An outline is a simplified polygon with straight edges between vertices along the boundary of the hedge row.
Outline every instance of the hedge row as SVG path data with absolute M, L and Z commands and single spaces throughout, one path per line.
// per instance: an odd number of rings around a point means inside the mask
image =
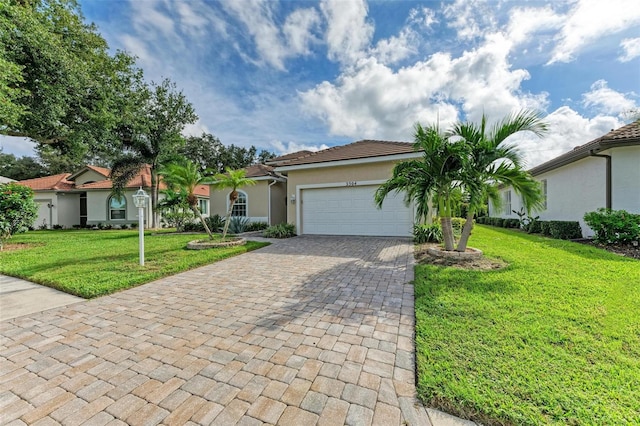
M 582 231 L 578 221 L 545 221 L 533 220 L 526 224 L 521 225 L 520 220 L 508 218 L 480 217 L 476 219 L 476 223 L 507 228 L 520 228 L 530 233 L 539 233 L 543 235 L 558 239 L 562 239 L 566 240 L 582 238 Z

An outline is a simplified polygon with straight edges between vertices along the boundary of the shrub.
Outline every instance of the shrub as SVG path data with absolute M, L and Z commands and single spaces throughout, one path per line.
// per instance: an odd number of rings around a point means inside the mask
M 83 226 L 79 224 L 76 224 L 72 225 L 72 228 L 75 229 L 81 229 L 82 227 Z
M 0 250 L 2 249 L 4 241 L 9 239 L 13 235 L 25 231 L 34 224 L 37 215 L 38 207 L 33 198 L 33 192 L 30 188 L 14 183 L 0 184 Z
M 137 229 L 138 227 L 138 223 L 134 223 L 136 222 L 130 224 L 131 229 Z
M 547 221 L 540 221 L 540 233 L 543 235 L 547 236 L 551 236 L 550 229 L 550 223 Z
M 414 225 L 413 229 L 414 243 L 421 244 L 429 242 L 440 243 L 443 239 L 442 230 L 440 224 L 435 223 L 430 225 L 425 224 L 419 225 Z
M 52 227 L 52 229 L 56 230 L 60 230 L 64 229 L 64 226 L 59 224 L 54 224 Z
M 191 232 L 204 232 L 204 228 L 201 222 L 192 222 L 191 221 L 183 223 L 181 229 L 177 227 L 178 231 Z
M 245 232 L 249 223 L 249 218 L 240 216 L 234 216 L 230 218 L 229 228 L 229 232 L 233 234 L 237 234 Z
M 640 215 L 630 213 L 624 210 L 610 210 L 602 208 L 593 212 L 589 212 L 584 215 L 584 219 L 587 224 L 595 233 L 595 241 L 605 244 L 622 243 L 627 243 L 640 240 Z
M 552 238 L 567 240 L 572 239 L 582 238 L 582 231 L 578 221 L 549 221 L 549 231 Z
M 267 222 L 252 222 L 251 224 L 250 222 L 246 228 L 246 232 L 261 231 L 267 229 L 269 226 Z
M 109 224 L 105 224 L 107 225 L 104 225 L 103 229 L 108 230 L 109 230 L 113 229 L 113 225 Z
M 536 218 L 533 218 L 529 223 L 527 228 L 527 232 L 531 234 L 534 233 L 541 233 L 542 229 L 541 228 L 541 221 Z
M 206 218 L 205 219 L 205 223 L 206 221 L 207 225 L 212 232 L 218 232 L 220 229 L 224 227 L 224 218 L 217 214 L 214 215 Z
M 293 224 L 285 223 L 280 224 L 268 227 L 263 233 L 263 236 L 267 238 L 288 238 L 296 236 L 295 227 Z
M 456 217 L 452 217 L 451 219 L 452 223 L 452 227 L 455 235 L 460 235 L 464 226 L 466 222 L 466 218 Z

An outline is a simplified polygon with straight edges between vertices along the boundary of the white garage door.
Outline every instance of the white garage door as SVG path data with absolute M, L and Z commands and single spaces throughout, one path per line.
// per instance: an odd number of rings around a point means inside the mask
M 302 200 L 302 234 L 337 235 L 394 236 L 411 236 L 413 221 L 413 210 L 405 206 L 402 195 L 389 194 L 385 200 L 382 209 L 377 209 L 374 203 L 374 193 L 378 186 L 345 187 L 312 189 L 304 189 L 301 194 Z

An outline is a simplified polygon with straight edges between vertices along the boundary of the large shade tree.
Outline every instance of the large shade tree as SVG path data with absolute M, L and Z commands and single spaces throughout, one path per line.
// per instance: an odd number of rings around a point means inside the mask
M 213 183 L 216 188 L 221 190 L 230 189 L 229 198 L 229 206 L 225 222 L 222 239 L 225 239 L 227 234 L 233 210 L 233 207 L 239 196 L 238 189 L 245 186 L 256 185 L 256 180 L 246 177 L 246 169 L 240 169 L 234 170 L 227 167 L 226 173 L 217 173 L 213 178 Z
M 466 145 L 460 142 L 453 142 L 435 125 L 423 127 L 418 123 L 415 128 L 414 141 L 414 150 L 422 152 L 422 158 L 398 163 L 393 170 L 392 177 L 378 188 L 375 194 L 375 201 L 378 207 L 381 207 L 387 195 L 392 192 L 405 193 L 405 199 L 406 203 L 414 202 L 419 220 L 426 219 L 430 212 L 432 203 L 436 203 L 442 227 L 445 250 L 454 250 L 454 239 L 451 218 L 453 206 L 453 193 L 460 184 L 462 167 L 465 155 Z
M 198 196 L 196 194 L 196 190 L 199 185 L 207 185 L 213 182 L 212 178 L 203 175 L 199 170 L 197 165 L 190 161 L 186 161 L 181 164 L 172 163 L 160 168 L 159 173 L 166 184 L 173 189 L 181 192 L 184 196 L 189 207 L 201 222 L 210 239 L 213 239 L 213 235 L 204 218 L 199 208 Z
M 131 91 L 142 79 L 142 72 L 134 67 L 134 58 L 123 52 L 111 54 L 107 44 L 94 25 L 85 23 L 78 4 L 75 0 L 24 0 L 0 2 L 0 134 L 24 137 L 56 148 L 61 156 L 70 153 L 75 157 L 92 156 L 114 148 L 115 136 L 113 132 L 127 109 L 130 109 Z
M 147 164 L 150 168 L 151 180 L 152 228 L 156 228 L 159 220 L 157 209 L 159 186 L 158 171 L 162 164 L 169 161 L 184 143 L 184 139 L 181 134 L 187 124 L 195 123 L 198 118 L 192 105 L 170 80 L 166 79 L 159 84 L 154 84 L 140 95 L 140 104 L 137 117 L 131 117 L 119 128 L 120 138 L 126 153 L 113 162 L 111 175 L 114 185 L 114 193 L 121 194 L 126 184 L 138 174 Z
M 469 202 L 466 221 L 456 251 L 465 252 L 472 229 L 474 216 L 488 197 L 496 205 L 500 204 L 499 192 L 494 189 L 499 185 L 508 185 L 521 196 L 527 213 L 540 206 L 541 198 L 540 184 L 525 169 L 522 156 L 514 144 L 508 142 L 508 137 L 521 132 L 529 132 L 542 137 L 547 131 L 547 125 L 536 112 L 525 110 L 508 116 L 489 127 L 487 117 L 483 114 L 480 123 L 466 122 L 456 122 L 448 134 L 452 138 L 458 139 L 466 145 L 463 174 L 461 180 L 462 185 Z

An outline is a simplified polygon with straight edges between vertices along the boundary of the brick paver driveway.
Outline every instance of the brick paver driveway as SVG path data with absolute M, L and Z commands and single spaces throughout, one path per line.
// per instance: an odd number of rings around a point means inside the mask
M 413 286 L 412 247 L 409 241 L 387 238 L 299 237 L 274 244 L 266 248 L 109 296 L 3 322 L 1 328 L 0 412 L 3 424 L 221 424 L 273 424 L 310 426 L 316 424 L 430 424 L 425 411 L 414 404 Z

